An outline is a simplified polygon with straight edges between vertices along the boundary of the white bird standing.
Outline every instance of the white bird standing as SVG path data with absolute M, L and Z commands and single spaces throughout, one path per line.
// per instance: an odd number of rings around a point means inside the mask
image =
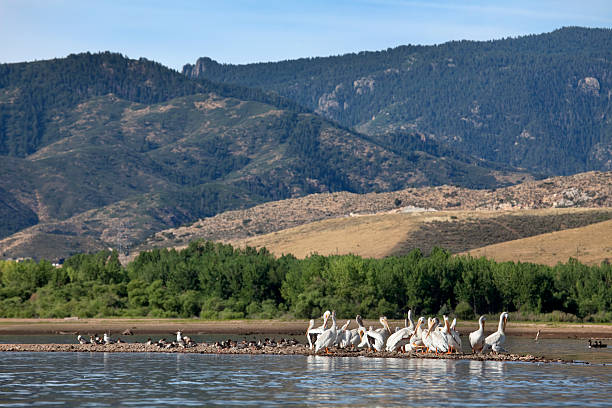
M 431 334 L 432 339 L 432 343 L 437 354 L 439 352 L 444 353 L 449 352 L 449 336 L 450 338 L 448 318 L 445 314 L 444 317 L 444 326 L 439 330 L 434 330 Z
M 394 333 L 389 336 L 386 341 L 386 350 L 390 352 L 400 349 L 404 350 L 404 346 L 408 344 L 412 335 L 414 334 L 414 323 L 411 318 L 411 310 L 409 310 L 407 319 L 405 323 L 406 327 L 399 329 Z M 410 321 L 410 325 L 406 324 Z
M 318 337 L 322 333 L 327 329 L 327 323 L 331 313 L 328 309 L 322 316 L 323 320 L 323 325 L 316 328 L 314 326 L 315 322 L 314 319 L 310 319 L 310 324 L 307 330 L 306 334 L 309 344 L 309 349 L 313 349 L 315 343 Z
M 475 331 L 470 333 L 469 336 L 470 345 L 472 349 L 473 353 L 480 352 L 482 351 L 484 344 L 484 340 L 485 338 L 484 333 L 484 329 L 486 318 L 483 314 L 479 319 L 479 328 Z
M 357 328 L 349 330 L 347 330 L 347 340 L 348 342 L 347 347 L 352 347 L 350 348 L 358 347 L 362 339 L 359 333 L 361 328 L 363 325 L 361 321 L 361 316 L 357 315 L 356 319 L 358 326 Z
M 406 326 L 412 329 L 412 331 L 413 331 L 417 330 L 414 322 L 412 318 L 412 313 L 411 309 L 409 309 L 407 317 L 407 322 L 408 320 L 409 325 Z
M 109 344 L 113 343 L 112 339 L 111 339 L 110 335 L 105 332 L 103 336 L 103 341 L 105 344 Z
M 502 312 L 499 321 L 498 330 L 487 337 L 486 337 L 484 341 L 483 352 L 487 351 L 490 349 L 497 353 L 504 351 L 503 345 L 505 342 L 505 327 L 507 323 L 508 316 L 508 312 Z
M 360 340 L 360 341 L 357 345 L 358 348 L 369 347 L 368 339 L 366 335 L 367 330 L 363 324 L 362 317 L 359 315 L 356 316 L 356 321 L 358 325 L 357 332 L 359 336 Z
M 435 349 L 433 342 L 433 334 L 436 330 L 436 329 L 439 324 L 439 320 L 435 317 L 436 318 L 428 318 L 428 327 L 422 334 L 422 341 L 428 352 Z
M 422 350 L 424 346 L 422 339 L 423 331 L 422 327 L 425 321 L 425 317 L 420 317 L 417 322 L 415 331 L 405 348 L 405 351 Z
M 335 344 L 337 337 L 337 328 L 335 314 L 333 310 L 331 314 L 332 324 L 331 328 L 324 331 L 318 337 L 315 343 L 315 353 L 325 347 L 326 352 L 329 352 L 328 348 Z
M 456 326 L 457 320 L 455 317 L 449 328 L 449 335 L 450 333 L 449 342 L 449 351 L 454 352 L 461 352 L 462 348 L 462 342 L 460 337 L 460 333 L 456 330 Z
M 350 330 L 348 330 L 348 326 L 350 325 L 350 320 L 349 320 L 338 330 L 337 337 L 337 343 L 338 347 L 343 348 L 344 348 L 348 347 L 351 334 Z
M 385 316 L 381 316 L 379 320 L 383 327 L 372 331 L 372 328 L 365 333 L 369 346 L 377 351 L 381 351 L 385 346 L 386 340 L 391 334 L 391 330 L 388 324 L 388 320 Z

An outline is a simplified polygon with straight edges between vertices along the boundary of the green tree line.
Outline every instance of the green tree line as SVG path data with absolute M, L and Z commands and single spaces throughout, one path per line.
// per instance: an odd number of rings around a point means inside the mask
M 110 317 L 114 316 L 197 317 L 210 319 L 291 317 L 304 318 L 320 316 L 325 309 L 335 309 L 340 317 L 347 318 L 360 314 L 370 319 L 383 315 L 399 319 L 411 308 L 419 314 L 453 313 L 464 320 L 486 313 L 497 313 L 504 310 L 526 314 L 554 313 L 585 321 L 612 321 L 612 266 L 607 263 L 590 267 L 573 260 L 553 267 L 529 263 L 497 262 L 484 258 L 451 255 L 448 251 L 437 248 L 426 258 L 418 249 L 404 256 L 373 259 L 350 255 L 323 256 L 314 254 L 302 260 L 288 254 L 277 258 L 265 249 L 238 248 L 218 243 L 195 241 L 183 250 L 158 249 L 142 253 L 124 268 L 115 252 L 74 255 L 59 269 L 47 261 L 0 261 L 0 317 Z

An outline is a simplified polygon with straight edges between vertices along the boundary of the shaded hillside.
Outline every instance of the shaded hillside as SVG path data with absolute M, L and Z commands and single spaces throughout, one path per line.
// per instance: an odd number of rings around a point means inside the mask
M 478 253 L 482 255 L 485 248 L 508 245 L 524 238 L 540 236 L 549 232 L 564 231 L 591 225 L 597 225 L 612 219 L 612 209 L 551 209 L 496 211 L 465 211 L 461 210 L 411 213 L 387 213 L 323 220 L 272 233 L 228 241 L 232 246 L 265 248 L 277 256 L 292 254 L 301 259 L 315 253 L 321 255 L 340 255 L 353 254 L 370 258 L 380 258 L 405 255 L 416 249 L 427 255 L 431 254 L 435 247 L 446 249 L 453 253 L 480 248 Z M 590 258 L 581 260 L 597 264 L 611 256 L 610 245 L 604 244 L 593 237 L 590 241 L 580 241 L 581 252 L 591 254 Z M 557 255 L 556 261 L 566 262 L 568 258 L 563 251 L 550 252 L 530 250 L 549 262 Z M 513 259 L 511 249 L 505 252 L 506 259 Z M 541 263 L 537 257 L 531 256 L 529 260 L 536 263 Z M 600 235 L 603 240 L 610 234 L 606 233 Z M 572 247 L 568 241 L 564 246 Z M 607 247 L 608 252 L 600 249 Z M 589 247 L 589 242 L 596 245 Z
M 605 262 L 609 264 L 612 260 L 612 221 L 609 220 L 584 227 L 564 230 L 486 246 L 468 251 L 473 256 L 478 257 L 483 256 L 501 262 L 510 261 L 519 262 L 535 262 L 552 266 L 571 257 L 586 264 L 597 265 Z
M 493 217 L 481 217 L 474 215 L 459 221 L 458 217 L 445 219 L 436 219 L 421 225 L 399 242 L 389 253 L 396 255 L 405 254 L 418 247 L 425 254 L 430 254 L 435 247 L 442 247 L 454 253 L 458 253 L 495 244 L 522 239 L 548 233 L 573 229 L 600 223 L 612 219 L 612 208 L 597 210 L 587 210 L 531 212 L 527 211 L 509 212 L 503 212 Z M 557 258 L 557 261 L 567 261 L 568 256 Z M 531 262 L 542 263 L 538 260 L 532 259 Z M 597 239 L 606 239 L 603 235 Z M 605 257 L 595 262 L 600 263 Z
M 612 29 L 563 28 L 547 34 L 484 42 L 456 41 L 434 46 L 403 46 L 382 51 L 321 58 L 307 58 L 289 61 L 240 65 L 221 65 L 208 58 L 200 58 L 195 65 L 186 65 L 182 72 L 188 76 L 260 88 L 278 93 L 346 126 L 374 136 L 385 146 L 400 146 L 420 140 L 426 145 L 445 146 L 453 152 L 521 167 L 529 171 L 553 175 L 566 175 L 591 170 L 612 170 L 612 122 L 608 119 L 612 113 L 612 62 L 609 51 L 612 47 Z
M 239 87 L 191 81 L 178 73 L 146 60 L 129 60 L 115 54 L 88 54 L 50 61 L 45 71 L 44 62 L 1 66 L 16 80 L 3 88 L 4 95 L 12 94 L 16 98 L 2 102 L 4 123 L 29 123 L 18 115 L 23 104 L 38 110 L 43 126 L 30 138 L 20 139 L 20 132 L 3 130 L 2 138 L 6 151 L 0 162 L 1 215 L 6 217 L 0 237 L 0 256 L 63 257 L 74 252 L 87 252 L 107 247 L 130 247 L 156 231 L 190 223 L 226 210 L 251 207 L 259 203 L 321 192 L 344 191 L 359 193 L 396 190 L 410 186 L 450 183 L 482 187 L 506 184 L 530 176 L 489 163 L 470 164 L 458 159 L 407 149 L 390 149 L 357 133 L 344 129 L 281 98 Z M 49 76 L 49 82 L 33 82 L 32 88 L 27 88 L 26 72 L 59 72 L 67 63 L 69 67 L 66 88 L 74 87 L 76 94 L 63 98 L 63 73 Z M 25 90 L 36 95 L 39 86 L 43 103 L 39 106 L 21 98 Z M 84 73 L 73 72 L 81 65 Z

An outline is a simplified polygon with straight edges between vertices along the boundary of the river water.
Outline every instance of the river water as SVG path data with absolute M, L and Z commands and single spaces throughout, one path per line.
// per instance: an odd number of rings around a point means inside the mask
M 244 405 L 257 406 L 300 405 L 307 404 L 345 406 L 609 406 L 612 388 L 612 366 L 600 364 L 539 363 L 347 357 L 250 355 L 217 355 L 170 353 L 21 353 L 0 353 L 0 407 L 35 406 L 214 406 Z

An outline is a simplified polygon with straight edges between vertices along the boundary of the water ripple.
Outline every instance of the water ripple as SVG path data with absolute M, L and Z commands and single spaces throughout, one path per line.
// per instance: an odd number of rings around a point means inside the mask
M 270 406 L 315 404 L 319 405 L 390 406 L 441 406 L 450 405 L 473 406 L 609 406 L 609 387 L 612 380 L 610 366 L 591 366 L 571 364 L 542 364 L 501 362 L 410 359 L 334 358 L 316 356 L 224 355 L 207 355 L 148 353 L 0 353 L 0 407 L 60 405 L 65 404 L 90 407 L 105 406 L 138 406 L 265 405 Z

